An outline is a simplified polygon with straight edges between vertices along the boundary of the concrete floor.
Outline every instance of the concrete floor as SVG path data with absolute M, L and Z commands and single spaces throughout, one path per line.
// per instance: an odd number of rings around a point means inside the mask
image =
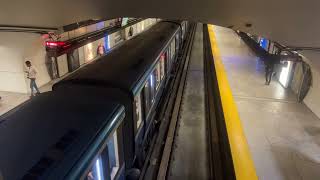
M 29 99 L 29 95 L 21 93 L 6 92 L 0 91 L 1 100 L 0 101 L 0 116 L 17 106 L 22 103 Z
M 215 26 L 214 30 L 220 52 L 227 74 L 228 78 L 238 109 L 245 133 L 255 165 L 258 176 L 260 180 L 320 180 L 320 120 L 303 104 L 297 102 L 294 94 L 289 90 L 284 89 L 276 80 L 272 81 L 270 86 L 264 85 L 264 66 L 238 36 L 233 31 L 220 27 Z
M 0 116 L 4 114 L 17 106 L 30 99 L 30 94 L 22 93 L 8 92 L 0 91 L 0 98 L 1 96 L 0 105 Z M 52 91 L 52 85 L 57 81 L 52 81 L 40 87 L 40 92 Z
M 174 148 L 172 152 L 168 180 L 174 180 L 181 179 L 185 180 L 202 179 L 210 179 L 210 175 L 208 157 L 208 152 L 206 130 L 205 105 L 204 83 L 203 70 L 203 43 L 202 24 L 198 24 L 192 49 L 190 58 L 190 62 L 186 82 L 186 86 L 184 90 L 184 95 L 182 101 L 182 106 L 180 111 L 181 115 L 177 127 L 177 133 L 174 142 Z

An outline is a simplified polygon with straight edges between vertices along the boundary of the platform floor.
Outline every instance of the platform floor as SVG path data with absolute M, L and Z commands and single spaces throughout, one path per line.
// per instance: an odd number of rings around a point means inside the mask
M 24 93 L 20 93 L 10 92 L 0 91 L 0 98 L 1 96 L 0 105 L 0 116 L 4 114 L 14 108 L 26 101 L 30 99 L 30 94 Z M 57 81 L 52 81 L 44 85 L 39 88 L 40 92 L 52 91 L 52 85 Z
M 269 86 L 264 85 L 264 68 L 263 64 L 251 51 L 238 36 L 234 31 L 224 28 L 215 26 L 214 30 L 221 56 L 228 78 L 234 98 L 236 102 L 245 133 L 255 165 L 258 176 L 260 180 L 320 180 L 320 120 L 303 104 L 297 102 L 294 94 L 289 90 L 285 89 L 274 79 Z

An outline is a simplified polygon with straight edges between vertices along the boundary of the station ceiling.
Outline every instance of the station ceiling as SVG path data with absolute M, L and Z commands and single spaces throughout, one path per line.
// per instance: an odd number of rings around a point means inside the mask
M 25 1 L 17 0 L 12 0 L 8 1 L 2 0 L 0 4 L 0 25 L 20 25 L 42 27 L 59 27 L 84 20 L 93 19 L 99 19 L 121 17 L 154 17 L 176 19 L 186 19 L 228 27 L 245 31 L 253 34 L 257 34 L 290 46 L 305 46 L 320 47 L 320 36 L 316 33 L 320 32 L 320 22 L 318 19 L 320 13 L 319 9 L 320 5 L 320 0 L 217 0 L 133 0 L 29 0 Z M 246 27 L 246 24 L 252 24 L 252 27 Z

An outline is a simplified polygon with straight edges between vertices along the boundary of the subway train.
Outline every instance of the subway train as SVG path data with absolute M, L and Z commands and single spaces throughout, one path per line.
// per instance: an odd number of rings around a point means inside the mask
M 54 85 L 53 90 L 39 95 L 0 117 L 0 179 L 8 180 L 21 179 L 50 179 L 54 180 L 63 179 L 105 180 L 112 179 L 134 179 L 139 177 L 140 170 L 144 162 L 150 141 L 157 127 L 158 122 L 155 118 L 156 109 L 165 87 L 177 61 L 178 54 L 183 44 L 188 28 L 188 21 L 164 21 L 159 22 L 149 29 L 115 48 L 107 54 L 72 73 Z

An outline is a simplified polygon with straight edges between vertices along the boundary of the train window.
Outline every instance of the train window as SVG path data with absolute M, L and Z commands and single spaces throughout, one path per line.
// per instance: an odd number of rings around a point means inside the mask
M 144 92 L 144 98 L 145 104 L 144 102 L 145 107 L 145 111 L 146 115 L 148 114 L 152 105 L 154 101 L 155 89 L 155 81 L 153 73 L 151 73 L 145 85 L 143 90 Z
M 150 92 L 151 104 L 153 104 L 155 96 L 156 84 L 156 82 L 155 77 L 153 73 L 151 73 L 149 77 L 150 87 Z
M 95 161 L 93 165 L 90 169 L 90 170 L 87 175 L 86 174 L 85 180 L 102 180 L 104 179 L 103 174 L 103 170 L 101 156 L 99 156 Z
M 185 27 L 183 22 L 182 27 L 182 36 L 184 39 L 185 31 Z
M 89 170 L 89 172 L 85 175 L 84 180 L 113 180 L 116 176 L 120 166 L 119 151 L 118 143 L 117 130 L 116 130 L 107 142 L 107 146 L 105 148 L 94 161 L 92 166 Z
M 158 80 L 160 83 L 162 79 L 161 76 L 161 63 L 159 62 L 158 61 L 157 66 Z
M 160 74 L 160 65 L 159 62 L 156 66 L 156 67 L 153 72 L 153 74 L 155 82 L 155 89 L 158 90 L 160 83 L 160 77 L 161 79 Z
M 109 159 L 108 157 L 109 163 L 110 173 L 111 179 L 115 179 L 114 178 L 117 173 L 119 169 L 119 155 L 118 144 L 117 131 L 115 131 L 111 139 L 110 139 L 107 144 L 108 150 Z
M 179 40 L 180 30 L 176 35 L 175 40 L 176 38 L 176 44 L 175 42 L 176 46 L 176 50 L 174 51 L 178 52 L 179 48 Z
M 162 55 L 160 57 L 160 69 L 161 81 L 165 75 L 165 57 L 166 56 Z
M 167 73 L 169 74 L 171 64 L 169 60 L 171 59 L 169 58 L 168 57 L 168 52 L 167 50 L 164 54 L 166 69 Z
M 142 114 L 141 99 L 141 92 L 139 92 L 135 97 L 135 105 L 136 121 L 136 126 L 138 130 L 140 126 L 142 121 Z
M 151 104 L 150 89 L 149 81 L 147 81 L 145 85 L 143 90 L 144 94 L 144 99 L 145 111 L 146 115 L 148 114 Z

